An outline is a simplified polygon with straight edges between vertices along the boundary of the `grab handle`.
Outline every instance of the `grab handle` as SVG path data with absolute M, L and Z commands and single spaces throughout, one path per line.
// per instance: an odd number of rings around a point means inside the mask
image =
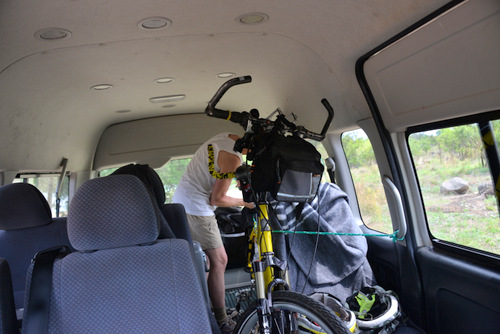
M 382 181 L 384 187 L 387 191 L 389 195 L 388 199 L 390 207 L 396 209 L 391 211 L 391 218 L 396 221 L 397 225 L 397 233 L 396 235 L 397 239 L 401 240 L 405 237 L 407 230 L 406 219 L 402 201 L 400 193 L 398 189 L 393 182 L 388 176 L 383 176 Z M 394 210 L 394 216 L 392 215 Z

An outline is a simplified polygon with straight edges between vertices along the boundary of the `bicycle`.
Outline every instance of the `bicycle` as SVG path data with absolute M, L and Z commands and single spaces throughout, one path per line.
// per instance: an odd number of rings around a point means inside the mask
M 273 183 L 256 181 L 258 172 L 265 178 L 267 172 L 258 169 L 273 159 L 265 152 L 269 144 L 294 138 L 301 145 L 305 138 L 322 141 L 333 118 L 333 110 L 325 98 L 321 102 L 329 113 L 321 133 L 315 133 L 286 119 L 283 113 L 278 109 L 266 119 L 260 118 L 257 110 L 253 109 L 249 112 L 234 112 L 218 109 L 215 106 L 228 89 L 236 85 L 249 83 L 252 79 L 249 75 L 229 80 L 222 85 L 209 102 L 205 112 L 208 116 L 232 121 L 243 126 L 246 131 L 244 136 L 235 143 L 234 149 L 239 152 L 248 149 L 247 160 L 253 161 L 253 165 L 244 164 L 237 169 L 235 174 L 246 202 L 253 201 L 256 205 L 256 216 L 253 229 L 250 235 L 248 267 L 255 285 L 257 298 L 255 307 L 248 307 L 241 315 L 233 333 L 295 333 L 304 332 L 315 333 L 350 334 L 349 330 L 335 313 L 323 304 L 301 293 L 290 291 L 286 266 L 286 262 L 276 255 L 273 246 L 272 228 L 279 228 L 273 225 L 273 220 L 269 218 L 270 208 L 268 198 L 271 194 L 275 199 L 287 201 L 305 202 L 315 197 L 314 184 L 319 185 L 323 166 L 319 175 L 313 175 L 307 170 L 285 174 L 277 186 Z M 284 186 L 287 177 L 300 190 L 295 194 L 289 186 Z M 268 118 L 277 113 L 276 120 L 272 121 Z M 310 182 L 305 187 L 303 181 Z

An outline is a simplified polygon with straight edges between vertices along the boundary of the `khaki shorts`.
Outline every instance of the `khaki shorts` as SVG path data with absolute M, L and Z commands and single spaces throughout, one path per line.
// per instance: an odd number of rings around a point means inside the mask
M 211 216 L 201 216 L 191 215 L 187 214 L 187 218 L 190 229 L 191 235 L 193 240 L 199 242 L 203 250 L 215 249 L 223 246 L 222 239 L 218 227 L 215 215 Z

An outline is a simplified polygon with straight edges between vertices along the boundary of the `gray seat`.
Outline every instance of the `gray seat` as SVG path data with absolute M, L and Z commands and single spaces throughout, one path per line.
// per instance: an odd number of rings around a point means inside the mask
M 143 164 L 128 164 L 117 169 L 112 175 L 120 175 L 124 174 L 129 175 L 134 175 L 140 179 L 151 193 L 166 220 L 166 226 L 161 226 L 160 238 L 173 237 L 185 239 L 192 244 L 192 240 L 184 208 L 181 204 L 165 204 L 166 197 L 164 187 L 160 177 L 149 165 Z
M 164 218 L 162 221 L 160 229 L 160 238 L 166 238 L 173 237 L 187 240 L 192 246 L 195 256 L 195 261 L 198 274 L 207 303 L 210 303 L 210 300 L 206 278 L 207 267 L 206 256 L 199 242 L 193 242 L 188 224 L 185 210 L 183 205 L 179 203 L 165 203 L 166 196 L 163 184 L 159 176 L 154 169 L 145 164 L 128 164 L 116 170 L 112 175 L 133 175 L 137 177 L 141 180 L 155 200 Z
M 10 269 L 8 264 L 6 260 L 0 257 L 0 333 L 9 334 L 18 333 L 16 315 L 14 303 L 13 290 L 12 286 Z
M 72 246 L 77 250 L 55 260 L 53 266 L 48 321 L 48 333 L 211 333 L 208 311 L 193 262 L 192 252 L 187 241 L 182 239 L 158 239 L 161 214 L 153 202 L 150 194 L 139 179 L 130 175 L 113 175 L 88 181 L 79 188 L 70 204 L 68 216 L 68 233 Z M 26 304 L 24 318 L 28 323 L 32 316 L 30 306 Z
M 23 308 L 26 280 L 26 272 L 35 254 L 42 250 L 60 245 L 69 245 L 66 226 L 66 218 L 52 218 L 51 210 L 47 201 L 40 191 L 31 184 L 23 183 L 14 183 L 0 186 L 0 256 L 7 260 L 11 269 L 15 304 L 16 308 Z

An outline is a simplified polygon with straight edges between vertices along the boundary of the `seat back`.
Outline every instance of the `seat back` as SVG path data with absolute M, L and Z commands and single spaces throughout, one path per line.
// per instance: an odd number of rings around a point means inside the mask
M 0 333 L 9 334 L 18 333 L 17 326 L 17 322 L 14 303 L 13 289 L 12 286 L 10 269 L 8 264 L 6 260 L 0 257 Z
M 185 210 L 183 205 L 179 203 L 166 203 L 161 206 L 161 211 L 163 215 L 166 219 L 176 237 L 184 239 L 191 243 L 193 242 L 190 231 Z
M 160 238 L 169 237 L 168 234 L 171 231 L 175 237 L 184 239 L 191 243 L 192 241 L 191 235 L 187 221 L 186 215 L 183 205 L 176 203 L 165 203 L 166 199 L 164 185 L 156 171 L 146 164 L 131 164 L 118 168 L 112 175 L 118 175 L 125 174 L 137 176 L 142 181 L 153 196 L 162 212 L 168 226 L 162 226 L 160 233 Z
M 192 247 L 194 254 L 196 267 L 198 275 L 207 304 L 209 304 L 210 300 L 206 278 L 207 268 L 206 256 L 198 242 L 193 242 L 190 231 L 185 210 L 183 205 L 179 203 L 165 203 L 166 198 L 163 184 L 157 172 L 149 166 L 144 164 L 129 164 L 116 170 L 112 175 L 133 175 L 139 178 L 149 191 L 159 207 L 163 217 L 160 227 L 160 237 L 161 239 L 173 236 L 173 237 L 187 240 Z
M 182 333 L 211 333 L 210 323 L 207 309 L 194 265 L 189 243 L 181 239 L 158 239 L 161 214 L 141 181 L 132 175 L 113 175 L 88 181 L 79 188 L 70 204 L 68 216 L 68 232 L 70 241 L 76 251 L 54 261 L 49 311 L 49 333 L 159 333 L 163 332 Z M 28 322 L 31 316 L 28 312 L 24 316 Z
M 31 184 L 23 183 L 14 183 L 0 186 L 0 256 L 7 260 L 11 269 L 15 304 L 18 309 L 23 307 L 26 281 L 26 273 L 33 257 L 39 251 L 59 245 L 69 245 L 66 226 L 66 218 L 52 218 L 51 210 L 47 201 L 40 191 Z

